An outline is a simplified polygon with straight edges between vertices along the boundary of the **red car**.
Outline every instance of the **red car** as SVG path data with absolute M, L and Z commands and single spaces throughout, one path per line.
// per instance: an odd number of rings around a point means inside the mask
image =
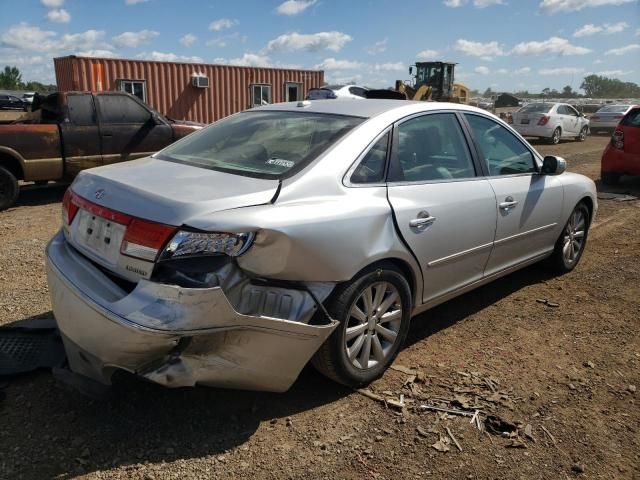
M 601 178 L 603 183 L 608 184 L 616 184 L 622 174 L 640 176 L 640 106 L 636 105 L 624 116 L 618 125 L 613 134 L 610 142 L 604 150 L 601 162 Z

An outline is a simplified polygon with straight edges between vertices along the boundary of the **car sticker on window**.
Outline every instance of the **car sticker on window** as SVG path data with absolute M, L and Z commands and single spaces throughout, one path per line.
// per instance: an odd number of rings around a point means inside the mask
M 291 168 L 296 164 L 292 161 L 283 159 L 276 158 L 272 158 L 266 161 L 266 163 L 271 165 L 275 165 L 287 168 Z

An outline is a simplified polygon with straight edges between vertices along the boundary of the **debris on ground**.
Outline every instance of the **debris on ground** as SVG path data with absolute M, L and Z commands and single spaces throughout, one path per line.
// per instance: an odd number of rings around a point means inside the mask
M 485 427 L 486 431 L 492 434 L 500 436 L 509 435 L 513 433 L 517 432 L 517 427 L 515 424 L 496 415 L 488 415 L 485 420 Z
M 602 192 L 598 192 L 597 197 L 598 199 L 618 201 L 618 202 L 622 202 L 638 200 L 638 197 L 632 195 L 621 193 Z

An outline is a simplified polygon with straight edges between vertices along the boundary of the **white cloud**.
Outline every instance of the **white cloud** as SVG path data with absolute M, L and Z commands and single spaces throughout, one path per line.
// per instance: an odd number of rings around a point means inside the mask
M 582 27 L 576 30 L 573 35 L 575 37 L 581 37 L 593 35 L 599 33 L 603 31 L 603 27 L 599 26 L 595 26 L 594 24 L 587 24 Z
M 369 47 L 365 48 L 365 50 L 368 54 L 373 55 L 385 52 L 387 48 L 387 43 L 388 39 L 384 38 L 383 40 L 376 42 L 372 45 Z
M 372 66 L 373 70 L 378 71 L 401 71 L 405 70 L 406 66 L 403 62 L 387 62 L 389 63 L 376 64 Z
M 529 67 L 523 67 L 518 69 L 517 69 L 512 72 L 516 75 L 526 75 L 530 73 L 531 72 L 531 68 Z
M 191 46 L 196 42 L 197 38 L 196 36 L 190 33 L 189 33 L 187 34 L 186 34 L 180 38 L 179 42 L 186 47 L 190 47 Z
M 49 10 L 46 16 L 47 20 L 51 22 L 58 23 L 68 23 L 71 19 L 70 14 L 64 9 L 52 9 L 54 10 Z
M 490 72 L 489 68 L 485 66 L 479 66 L 474 69 L 474 71 L 477 73 L 481 75 L 488 75 Z
M 219 31 L 230 28 L 238 24 L 238 20 L 232 19 L 223 18 L 214 21 L 210 23 L 208 27 L 210 31 Z
M 234 32 L 234 33 L 227 35 L 217 37 L 211 39 L 206 42 L 206 46 L 213 47 L 223 48 L 229 45 L 230 41 L 231 43 L 236 44 L 240 42 L 245 43 L 248 37 L 244 36 L 241 36 L 239 32 Z
M 594 64 L 601 64 L 604 62 L 600 59 L 596 59 L 593 63 Z
M 64 2 L 64 0 L 41 0 L 41 4 L 46 7 L 49 8 L 59 8 L 63 6 Z
M 619 56 L 624 55 L 630 52 L 640 49 L 640 44 L 631 44 L 624 47 L 613 49 L 611 49 L 605 52 L 605 55 L 614 55 Z
M 229 59 L 223 58 L 215 58 L 212 62 L 219 64 L 268 68 L 303 69 L 302 65 L 292 64 L 285 64 L 278 62 L 271 62 L 271 59 L 267 55 L 257 54 L 247 52 L 241 57 Z
M 324 70 L 353 70 L 362 69 L 365 65 L 364 63 L 355 61 L 345 60 L 338 60 L 334 58 L 326 58 L 320 63 L 314 66 L 315 69 Z
M 149 53 L 145 52 L 136 55 L 136 58 L 141 59 L 157 61 L 168 62 L 198 63 L 204 63 L 203 58 L 196 56 L 185 56 L 177 55 L 173 53 L 166 53 L 153 51 Z
M 473 0 L 473 5 L 477 8 L 484 8 L 495 5 L 505 5 L 505 0 Z M 467 4 L 469 0 L 446 0 L 442 3 L 447 7 L 456 8 L 461 7 Z
M 128 6 L 134 5 L 147 2 L 149 0 L 125 0 L 125 4 Z
M 42 30 L 38 27 L 30 25 L 26 23 L 12 26 L 1 35 L 0 40 L 0 45 L 14 49 L 25 50 L 32 50 L 37 51 L 41 49 L 44 51 L 50 51 L 55 45 L 53 39 L 57 36 L 56 32 Z
M 640 28 L 637 28 L 635 32 L 635 36 L 640 36 Z
M 578 11 L 586 8 L 613 5 L 617 6 L 622 4 L 634 2 L 636 0 L 542 0 L 539 6 L 542 12 L 549 14 L 554 14 L 560 12 L 565 12 Z
M 313 34 L 300 34 L 298 33 L 284 34 L 268 42 L 266 49 L 266 53 L 285 51 L 294 51 L 303 50 L 313 52 L 325 50 L 338 51 L 347 43 L 352 40 L 352 37 L 341 32 L 333 31 L 328 32 L 320 32 Z
M 467 39 L 457 39 L 452 49 L 470 56 L 481 57 L 490 57 L 504 55 L 505 53 L 503 49 L 497 41 L 493 41 L 485 43 L 466 40 Z
M 281 15 L 292 16 L 298 15 L 306 10 L 310 7 L 317 3 L 317 0 L 287 0 L 282 3 L 276 8 L 276 12 Z
M 437 59 L 440 54 L 437 50 L 428 49 L 420 51 L 416 55 L 416 59 L 425 61 Z
M 499 74 L 504 75 L 509 73 L 509 71 L 505 68 L 501 68 L 495 71 L 497 72 L 495 73 Z
M 593 35 L 598 33 L 613 34 L 621 32 L 628 28 L 630 26 L 625 22 L 620 22 L 613 24 L 609 24 L 607 23 L 600 26 L 597 26 L 593 24 L 587 24 L 575 31 L 573 35 L 575 37 L 581 37 Z
M 77 54 L 79 56 L 85 57 L 108 58 L 119 58 L 119 55 L 112 51 L 108 50 L 94 49 L 96 50 L 78 51 Z
M 547 40 L 541 41 L 523 42 L 518 44 L 512 49 L 511 53 L 517 55 L 538 55 L 555 54 L 563 56 L 574 55 L 582 55 L 590 53 L 592 51 L 587 48 L 573 45 L 566 39 L 558 37 L 552 37 Z
M 125 32 L 112 38 L 115 45 L 119 47 L 136 48 L 142 45 L 147 43 L 151 40 L 159 35 L 158 32 L 145 29 L 137 32 Z
M 619 70 L 605 70 L 607 71 L 601 71 L 596 73 L 599 75 L 611 77 L 609 76 L 624 76 L 633 73 L 632 69 L 627 71 Z
M 584 72 L 584 68 L 564 67 L 558 67 L 560 68 L 555 68 L 539 69 L 538 74 L 547 76 L 552 75 L 567 75 L 576 74 Z

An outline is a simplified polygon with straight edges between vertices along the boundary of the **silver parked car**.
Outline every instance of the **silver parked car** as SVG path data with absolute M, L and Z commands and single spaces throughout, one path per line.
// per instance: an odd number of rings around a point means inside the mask
M 551 144 L 558 144 L 562 138 L 569 138 L 581 141 L 585 140 L 589 132 L 589 120 L 569 104 L 536 102 L 525 105 L 513 114 L 513 128 L 523 136 L 545 139 Z
M 595 112 L 589 119 L 591 131 L 595 132 L 602 131 L 613 132 L 621 120 L 625 115 L 635 105 L 606 105 Z
M 581 258 L 597 203 L 594 182 L 583 176 L 566 172 L 564 159 L 541 156 L 509 126 L 484 110 L 458 104 L 380 100 L 358 102 L 338 100 L 271 105 L 236 114 L 193 134 L 150 157 L 81 172 L 64 196 L 62 229 L 47 246 L 47 273 L 53 308 L 73 372 L 107 385 L 115 370 L 124 370 L 169 387 L 204 385 L 276 391 L 287 391 L 309 359 L 322 373 L 346 385 L 363 385 L 381 376 L 401 348 L 413 315 L 543 258 L 560 273 L 572 270 Z

